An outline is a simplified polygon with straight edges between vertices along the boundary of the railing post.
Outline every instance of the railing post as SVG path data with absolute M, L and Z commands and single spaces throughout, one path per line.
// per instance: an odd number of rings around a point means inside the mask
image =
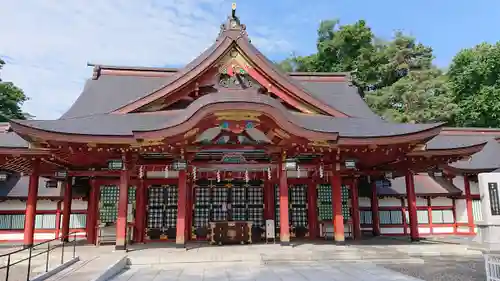
M 47 255 L 46 260 L 45 271 L 48 272 L 48 267 L 50 255 L 50 240 L 47 244 Z
M 73 241 L 73 258 L 75 258 L 76 254 L 76 231 L 73 236 L 74 240 Z
M 61 260 L 61 264 L 65 263 L 64 262 L 64 254 L 65 242 L 66 241 L 62 240 L 62 247 Z
M 33 246 L 30 246 L 29 248 L 29 252 L 28 265 L 27 276 L 26 280 L 29 281 L 30 277 L 31 263 L 31 258 L 32 254 Z
M 8 281 L 9 277 L 10 265 L 11 254 L 9 254 L 7 260 L 6 274 L 6 278 L 5 281 Z

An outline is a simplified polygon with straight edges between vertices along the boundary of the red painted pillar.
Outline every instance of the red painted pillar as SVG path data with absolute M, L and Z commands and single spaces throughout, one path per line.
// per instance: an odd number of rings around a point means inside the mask
M 309 238 L 312 239 L 316 239 L 318 236 L 318 221 L 317 198 L 317 184 L 316 179 L 318 178 L 312 178 L 308 185 L 308 210 L 309 232 Z
M 371 201 L 372 221 L 372 232 L 374 236 L 380 236 L 381 232 L 380 227 L 379 206 L 377 190 L 375 181 L 374 181 L 370 183 L 371 185 Z
M 358 179 L 356 178 L 352 181 L 351 186 L 351 196 L 352 212 L 353 234 L 355 240 L 357 240 L 361 238 L 360 218 L 359 207 L 358 185 Z
M 410 225 L 410 235 L 411 241 L 418 241 L 419 239 L 418 226 L 417 215 L 416 200 L 416 196 L 414 186 L 414 177 L 412 172 L 408 171 L 405 177 L 408 206 L 409 217 Z
M 69 241 L 69 236 L 68 238 L 69 233 L 70 223 L 71 212 L 72 192 L 72 177 L 69 177 L 66 179 L 65 186 L 63 204 L 62 230 L 62 234 L 61 239 L 64 241 Z
M 186 217 L 185 236 L 185 240 L 186 242 L 190 240 L 191 239 L 192 227 L 192 181 L 186 179 L 187 183 L 186 184 Z
M 56 239 L 59 238 L 60 233 L 61 217 L 61 205 L 62 201 L 58 201 L 56 207 L 56 212 L 55 227 L 55 237 Z
M 145 190 L 146 188 L 144 180 L 140 178 L 136 191 L 136 204 L 135 225 L 135 229 L 134 227 L 135 233 L 135 242 L 140 243 L 144 242 L 145 227 L 146 217 L 146 194 Z
M 27 200 L 25 213 L 24 236 L 24 246 L 29 247 L 33 245 L 36 213 L 36 209 L 37 197 L 39 181 L 39 159 L 37 159 L 32 162 L 32 172 L 29 179 L 28 199 Z
M 127 240 L 126 242 L 127 226 L 127 219 L 128 199 L 129 177 L 130 177 L 129 172 L 127 169 L 127 164 L 124 160 L 123 168 L 120 172 L 119 194 L 118 203 L 118 214 L 116 224 L 116 239 L 115 250 L 126 250 Z
M 264 184 L 264 190 L 265 210 L 264 217 L 266 220 L 269 219 L 275 220 L 275 213 L 274 215 L 275 208 L 274 187 L 273 189 L 274 186 L 270 180 L 266 180 Z
M 288 190 L 287 173 L 284 161 L 280 164 L 279 179 L 279 185 L 280 207 L 280 241 L 281 245 L 285 246 L 290 245 L 290 241 L 289 218 L 289 205 Z
M 186 198 L 187 193 L 186 180 L 187 182 L 186 175 L 186 170 L 180 170 L 178 177 L 178 199 L 176 231 L 176 247 L 185 247 L 185 242 L 186 242 L 185 238 L 186 224 Z
M 91 178 L 89 184 L 90 182 L 90 190 L 88 198 L 87 211 L 86 233 L 87 235 L 87 243 L 91 244 L 95 244 L 96 222 L 97 218 L 96 213 L 97 206 L 98 202 L 97 202 L 95 193 L 97 192 L 96 180 L 95 178 Z
M 475 231 L 474 230 L 474 223 L 472 199 L 470 187 L 470 184 L 469 177 L 466 175 L 463 176 L 464 182 L 464 189 L 466 200 L 467 220 L 470 234 L 471 233 L 472 235 Z
M 343 243 L 345 241 L 344 224 L 344 219 L 342 211 L 342 189 L 341 178 L 340 174 L 333 174 L 331 179 L 332 197 L 333 221 L 334 232 L 335 242 L 339 243 Z

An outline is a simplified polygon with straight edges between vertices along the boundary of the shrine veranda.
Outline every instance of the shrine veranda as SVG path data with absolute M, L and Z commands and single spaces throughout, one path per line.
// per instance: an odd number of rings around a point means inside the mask
M 233 9 L 213 44 L 194 60 L 181 69 L 93 65 L 93 75 L 86 83 L 80 96 L 65 114 L 58 120 L 12 120 L 4 125 L 0 138 L 1 171 L 0 176 L 0 241 L 21 241 L 26 245 L 76 232 L 90 243 L 97 243 L 99 228 L 105 226 L 115 228 L 114 239 L 117 249 L 125 249 L 127 244 L 166 241 L 184 247 L 189 240 L 212 240 L 214 233 L 213 223 L 228 223 L 216 231 L 222 240 L 257 243 L 266 241 L 266 221 L 272 220 L 276 240 L 285 245 L 296 239 L 328 239 L 341 244 L 347 239 L 361 239 L 365 235 L 401 235 L 416 240 L 428 235 L 475 235 L 475 222 L 481 218 L 476 174 L 500 168 L 495 159 L 500 159 L 499 130 L 487 129 L 450 128 L 440 124 L 402 124 L 385 121 L 369 109 L 346 73 L 283 73 L 253 45 Z M 233 229 L 236 222 L 250 228 L 250 240 L 239 241 Z

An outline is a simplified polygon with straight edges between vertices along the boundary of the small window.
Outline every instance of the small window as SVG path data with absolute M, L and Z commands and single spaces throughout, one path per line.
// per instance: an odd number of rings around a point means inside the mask
M 454 223 L 454 218 L 453 211 L 451 210 L 432 210 L 432 223 L 435 224 L 449 224 Z
M 24 214 L 2 214 L 4 215 L 0 215 L 0 229 L 3 230 L 18 230 L 24 229 Z
M 401 225 L 403 222 L 402 212 L 399 210 L 395 210 L 385 211 L 385 210 L 379 212 L 380 218 L 380 224 L 389 225 Z
M 360 223 L 363 224 L 372 224 L 373 220 L 372 219 L 372 212 L 370 211 L 360 211 Z

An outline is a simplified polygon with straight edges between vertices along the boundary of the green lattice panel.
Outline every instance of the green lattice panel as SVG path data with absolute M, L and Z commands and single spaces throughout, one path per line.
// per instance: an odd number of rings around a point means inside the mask
M 118 186 L 112 185 L 108 185 L 110 186 L 105 186 L 101 187 L 100 194 L 100 210 L 99 208 L 100 216 L 100 221 L 103 223 L 112 223 L 116 222 L 118 210 L 118 202 L 119 190 Z M 136 199 L 136 187 L 130 187 L 128 191 L 128 202 L 135 205 Z
M 101 187 L 100 193 L 100 221 L 103 223 L 115 223 L 117 216 L 117 204 L 118 200 L 119 190 L 117 186 L 112 185 L 110 186 L 105 186 Z
M 318 186 L 318 215 L 320 218 L 320 220 L 332 220 L 333 218 L 331 186 L 327 184 L 322 184 Z M 342 208 L 342 212 L 345 220 L 351 218 L 350 209 L 348 204 L 349 198 L 349 189 L 346 185 L 342 185 L 341 194 Z
M 350 195 L 349 194 L 349 189 L 346 185 L 342 185 L 342 190 L 341 188 L 342 194 L 342 208 L 343 216 L 345 220 L 350 219 L 351 215 L 350 212 L 350 208 L 348 203 Z

